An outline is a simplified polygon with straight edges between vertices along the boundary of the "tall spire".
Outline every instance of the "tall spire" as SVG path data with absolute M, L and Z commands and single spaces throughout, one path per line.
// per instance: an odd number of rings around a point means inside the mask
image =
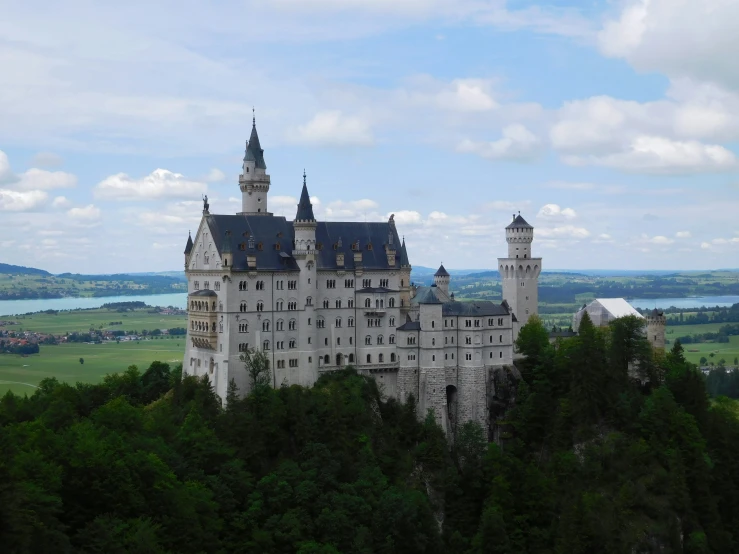
M 295 220 L 298 221 L 315 221 L 315 218 L 307 187 L 305 170 L 304 169 L 303 178 L 303 185 L 301 195 Z
M 266 169 L 266 164 L 264 158 L 264 151 L 261 147 L 255 123 L 254 109 L 253 111 L 253 125 L 250 137 L 247 143 L 244 159 L 245 162 L 252 161 L 255 163 L 255 167 L 261 169 Z
M 403 236 L 403 238 L 401 248 L 401 260 L 400 258 L 401 267 L 404 266 L 410 266 L 410 264 L 406 248 L 405 240 Z

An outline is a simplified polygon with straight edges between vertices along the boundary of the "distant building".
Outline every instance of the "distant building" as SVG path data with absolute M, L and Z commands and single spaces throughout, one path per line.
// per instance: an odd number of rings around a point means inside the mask
M 586 311 L 596 327 L 606 326 L 613 320 L 627 316 L 634 316 L 646 321 L 645 330 L 648 339 L 655 349 L 665 349 L 665 337 L 666 319 L 662 311 L 654 309 L 646 318 L 641 314 L 623 298 L 599 298 L 584 306 L 573 315 L 573 330 L 578 331 L 583 316 Z

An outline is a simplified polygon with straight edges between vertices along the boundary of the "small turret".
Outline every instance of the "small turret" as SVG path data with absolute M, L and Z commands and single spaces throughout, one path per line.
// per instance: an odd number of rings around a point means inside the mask
M 508 244 L 508 258 L 521 258 L 525 259 L 531 257 L 531 246 L 534 236 L 534 229 L 519 213 L 518 215 L 513 214 L 513 222 L 506 227 L 506 240 Z
M 264 151 L 261 147 L 255 123 L 255 117 L 253 117 L 253 125 L 250 137 L 246 144 L 245 153 L 243 160 L 242 173 L 239 177 L 239 183 L 242 194 L 242 213 L 246 215 L 271 215 L 268 211 L 268 194 L 270 186 L 270 177 L 266 172 L 266 164 L 264 158 Z
M 185 258 L 185 266 L 186 270 L 189 265 L 190 258 L 192 249 L 193 247 L 193 243 L 190 232 L 188 234 L 188 238 L 184 252 Z

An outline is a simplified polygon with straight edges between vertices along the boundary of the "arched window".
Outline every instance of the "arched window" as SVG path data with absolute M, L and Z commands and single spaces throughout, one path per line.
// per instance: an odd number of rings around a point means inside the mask
M 380 300 L 378 299 L 376 299 L 375 303 L 375 307 L 378 308 L 380 307 Z
M 335 302 L 335 306 L 336 308 L 340 308 L 342 307 L 342 303 L 341 299 L 337 299 Z
M 268 332 L 270 329 L 270 322 L 269 320 L 265 320 L 264 322 L 263 320 L 263 326 L 262 324 L 263 330 L 264 332 Z
M 391 353 L 390 357 L 390 361 L 393 362 L 397 361 L 396 360 L 396 355 L 395 353 Z
M 371 362 L 371 354 L 367 354 L 366 357 L 366 361 L 369 365 Z
M 340 317 L 335 319 L 335 325 L 338 329 L 339 328 L 342 326 L 342 320 Z
M 257 311 L 259 312 L 263 311 L 264 307 L 264 305 L 262 301 L 259 301 L 257 304 Z
M 366 300 L 365 298 L 365 308 L 370 308 L 371 306 L 371 301 L 368 297 Z
M 242 312 L 246 312 L 247 310 L 247 303 L 245 302 L 241 302 L 240 307 L 240 311 Z
M 435 346 L 435 338 L 432 338 L 432 346 Z
M 306 304 L 307 306 L 311 306 L 312 304 L 312 297 L 308 296 L 306 299 Z
M 329 309 L 329 301 L 328 299 L 324 299 L 323 304 L 323 308 L 327 309 L 328 307 Z
M 390 335 L 389 338 L 389 344 L 395 344 L 395 335 Z
M 269 340 L 265 340 L 263 343 L 263 349 L 264 351 L 268 351 L 270 348 L 270 344 Z
M 378 345 L 382 345 L 384 341 L 384 340 L 382 335 L 378 335 L 377 339 L 377 343 Z
M 388 302 L 388 306 L 391 308 L 395 307 L 395 300 L 394 298 L 390 298 Z
M 324 364 L 328 365 L 330 362 L 330 358 L 328 354 L 324 356 Z
M 372 337 L 368 335 L 365 338 L 365 345 L 371 345 L 372 343 Z
M 381 352 L 378 356 L 378 361 L 379 363 L 383 363 L 384 361 L 384 356 Z
M 354 354 L 352 353 L 350 353 L 348 357 L 348 362 L 350 363 L 354 363 Z

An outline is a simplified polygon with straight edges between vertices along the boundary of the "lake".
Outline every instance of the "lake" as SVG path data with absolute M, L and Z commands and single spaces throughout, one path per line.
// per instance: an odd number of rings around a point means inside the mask
M 187 305 L 187 293 L 170 293 L 155 295 L 133 295 L 85 298 L 73 297 L 50 299 L 36 299 L 0 301 L 0 316 L 4 316 L 49 310 L 68 310 L 100 307 L 105 303 L 142 301 L 151 306 L 171 306 L 184 309 Z
M 702 297 L 676 298 L 646 299 L 632 299 L 628 301 L 633 307 L 642 309 L 659 308 L 663 309 L 673 307 L 687 309 L 704 307 L 729 307 L 736 303 L 739 303 L 739 296 L 706 296 Z
M 171 306 L 184 309 L 187 305 L 187 293 L 169 293 L 171 294 L 80 298 L 39 299 L 0 301 L 0 316 L 4 316 L 49 310 L 67 310 L 85 308 L 96 308 L 106 303 L 119 302 L 142 301 L 152 306 Z M 628 302 L 633 306 L 641 309 L 678 307 L 682 308 L 698 308 L 703 306 L 710 307 L 716 306 L 729 307 L 739 302 L 739 296 L 706 296 L 704 297 L 651 299 L 633 299 Z

